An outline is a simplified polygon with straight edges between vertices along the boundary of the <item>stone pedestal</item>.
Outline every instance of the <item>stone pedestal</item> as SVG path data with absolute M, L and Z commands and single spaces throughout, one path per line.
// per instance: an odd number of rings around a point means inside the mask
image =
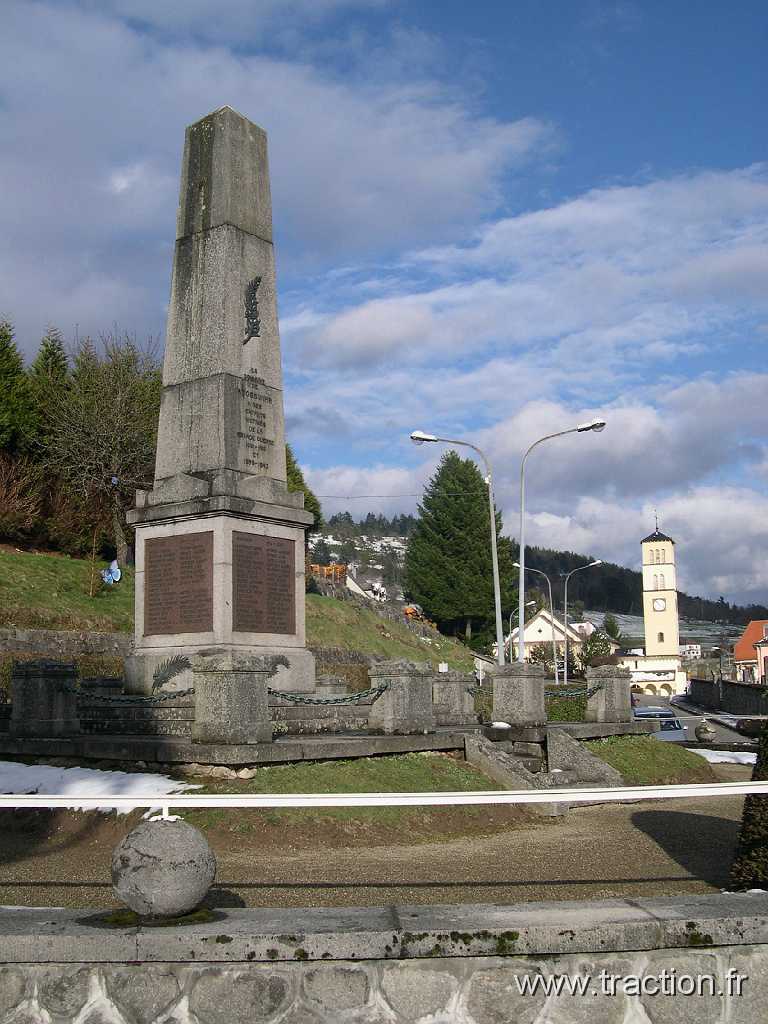
M 454 671 L 433 674 L 432 689 L 432 697 L 435 720 L 438 726 L 473 726 L 478 724 L 478 717 L 474 709 L 474 696 L 467 691 L 476 684 L 473 674 Z
M 130 693 L 152 693 L 154 672 L 171 657 L 190 657 L 203 650 L 252 655 L 269 660 L 273 673 L 269 684 L 277 689 L 305 692 L 315 689 L 315 659 L 305 645 L 304 526 L 284 521 L 278 524 L 227 514 L 213 514 L 204 518 L 154 523 L 151 518 L 136 527 L 136 620 L 133 656 L 126 660 L 126 690 Z M 191 686 L 191 669 L 173 676 L 173 689 Z
M 387 734 L 422 734 L 434 731 L 435 727 L 432 699 L 432 685 L 434 670 L 427 664 L 418 664 L 405 661 L 387 661 L 374 664 L 369 670 L 371 687 L 387 686 L 386 690 L 372 705 L 369 714 L 369 729 Z
M 493 687 L 493 720 L 507 722 L 512 726 L 511 739 L 536 743 L 543 738 L 547 719 L 545 707 L 545 666 L 535 664 L 514 662 L 489 670 Z
M 74 735 L 81 731 L 77 707 L 77 695 L 68 689 L 76 684 L 77 674 L 74 664 L 42 660 L 14 663 L 12 670 L 12 711 L 9 726 L 10 735 L 18 737 L 56 737 Z
M 599 687 L 588 699 L 584 719 L 589 722 L 630 722 L 632 718 L 631 695 L 631 674 L 629 669 L 616 666 L 602 666 L 587 669 L 586 679 L 587 691 Z
M 192 730 L 193 742 L 212 744 L 246 744 L 272 741 L 272 725 L 267 693 L 268 669 L 260 658 L 236 654 L 211 653 L 194 655 L 191 660 L 193 684 L 195 688 L 195 719 Z

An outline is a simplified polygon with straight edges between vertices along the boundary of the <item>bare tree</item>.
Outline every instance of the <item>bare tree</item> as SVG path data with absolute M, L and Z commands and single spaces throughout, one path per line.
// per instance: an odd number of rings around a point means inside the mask
M 151 345 L 141 348 L 132 337 L 108 335 L 101 338 L 100 352 L 89 338 L 78 342 L 73 357 L 73 369 L 65 387 L 51 388 L 45 399 L 46 438 L 43 459 L 49 470 L 60 478 L 70 490 L 87 498 L 95 523 L 109 515 L 119 562 L 126 562 L 125 508 L 133 504 L 134 490 L 152 478 L 161 388 L 160 363 Z
M 40 511 L 41 499 L 39 486 L 40 482 L 40 471 L 29 459 L 22 457 L 13 458 L 6 451 L 0 451 L 0 535 L 10 538 L 15 538 L 21 535 L 33 525 Z

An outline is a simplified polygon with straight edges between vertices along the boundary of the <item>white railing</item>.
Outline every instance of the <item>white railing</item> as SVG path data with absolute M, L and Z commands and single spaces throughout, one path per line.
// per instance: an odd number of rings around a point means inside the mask
M 160 808 L 162 818 L 170 818 L 170 808 L 187 809 L 220 808 L 228 809 L 255 808 L 267 809 L 292 808 L 399 807 L 521 804 L 615 802 L 761 794 L 768 796 L 768 780 L 721 783 L 650 786 L 571 788 L 516 791 L 512 790 L 491 791 L 395 793 L 243 795 L 230 794 L 214 795 L 169 794 L 164 796 L 118 795 L 93 796 L 24 794 L 0 795 L 0 808 L 25 809 L 66 808 L 84 810 L 111 808 L 130 810 L 134 808 Z

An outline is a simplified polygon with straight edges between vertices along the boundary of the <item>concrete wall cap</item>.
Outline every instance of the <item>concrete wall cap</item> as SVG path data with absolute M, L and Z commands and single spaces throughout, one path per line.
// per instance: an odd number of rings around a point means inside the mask
M 71 676 L 78 674 L 74 662 L 65 662 L 48 659 L 38 659 L 31 661 L 13 661 L 12 676 L 65 675 Z
M 595 678 L 610 678 L 631 679 L 631 672 L 629 668 L 611 665 L 601 665 L 603 666 L 588 667 L 586 672 L 587 680 Z
M 210 652 L 202 651 L 189 658 L 194 673 L 207 672 L 231 672 L 270 673 L 273 667 L 270 660 L 261 656 L 231 652 L 212 651 Z

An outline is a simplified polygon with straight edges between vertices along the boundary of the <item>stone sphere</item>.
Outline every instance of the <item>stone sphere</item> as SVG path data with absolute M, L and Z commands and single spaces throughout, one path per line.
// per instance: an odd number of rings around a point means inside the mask
M 117 897 L 140 916 L 163 917 L 181 916 L 195 909 L 205 897 L 216 874 L 216 860 L 203 833 L 198 829 L 182 821 L 153 820 L 144 822 L 129 833 L 114 850 L 111 867 L 112 884 Z

